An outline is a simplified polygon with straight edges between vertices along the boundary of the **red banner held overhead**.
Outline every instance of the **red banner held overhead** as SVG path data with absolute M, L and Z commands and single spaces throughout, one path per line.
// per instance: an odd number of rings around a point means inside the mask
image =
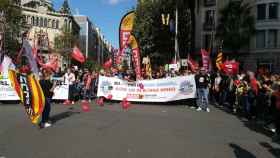
M 222 70 L 228 75 L 234 75 L 238 73 L 239 71 L 239 63 L 235 61 L 225 61 L 222 65 Z
M 199 64 L 189 56 L 188 57 L 187 62 L 192 72 L 196 72 L 199 68 Z
M 103 68 L 106 69 L 110 69 L 112 67 L 113 63 L 113 62 L 111 58 L 103 64 Z
M 84 63 L 85 61 L 85 57 L 84 56 L 78 47 L 74 47 L 72 54 L 71 52 L 71 57 L 77 61 L 81 63 Z
M 210 59 L 210 53 L 208 53 L 205 49 L 201 49 L 201 53 L 202 59 L 203 68 L 207 71 L 209 71 Z
M 130 35 L 129 43 L 132 49 L 132 59 L 134 64 L 136 76 L 137 79 L 141 79 L 141 62 L 140 51 L 136 38 L 132 35 L 131 37 Z

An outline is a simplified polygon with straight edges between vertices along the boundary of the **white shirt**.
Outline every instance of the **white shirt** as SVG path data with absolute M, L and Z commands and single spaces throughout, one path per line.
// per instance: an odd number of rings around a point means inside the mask
M 67 74 L 69 73 L 65 73 L 64 78 L 65 84 L 73 85 L 75 81 L 75 75 L 73 73 Z
M 215 78 L 215 85 L 214 83 L 215 88 L 219 88 L 219 86 L 221 82 L 222 78 L 219 76 Z

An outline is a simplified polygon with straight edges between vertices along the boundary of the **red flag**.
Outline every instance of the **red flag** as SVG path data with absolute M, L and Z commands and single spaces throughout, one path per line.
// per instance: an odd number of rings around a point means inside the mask
M 85 57 L 84 56 L 78 47 L 74 47 L 73 51 L 71 55 L 71 57 L 81 63 L 84 63 L 85 61 Z
M 58 56 L 54 54 L 50 54 L 49 57 L 49 61 L 47 63 L 43 63 L 42 59 L 39 57 L 37 59 L 38 64 L 43 68 L 46 69 L 53 71 L 56 71 L 59 67 L 59 58 Z
M 203 68 L 207 71 L 209 71 L 210 59 L 210 55 L 205 49 L 201 49 L 201 53 L 202 57 Z
M 196 72 L 198 70 L 199 66 L 199 64 L 189 56 L 188 55 L 188 59 L 187 62 L 190 67 L 190 68 L 192 72 Z
M 225 61 L 222 65 L 222 70 L 228 75 L 234 75 L 238 73 L 239 69 L 239 63 L 235 61 Z
M 112 67 L 113 62 L 111 58 L 103 64 L 103 68 L 106 69 L 108 69 Z

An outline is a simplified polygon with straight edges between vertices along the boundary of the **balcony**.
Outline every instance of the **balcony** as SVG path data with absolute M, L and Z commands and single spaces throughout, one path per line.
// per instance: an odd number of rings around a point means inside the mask
M 214 31 L 215 29 L 215 23 L 207 22 L 206 21 L 203 25 L 204 32 L 205 31 Z
M 204 0 L 204 6 L 206 7 L 215 6 L 216 4 L 216 0 Z

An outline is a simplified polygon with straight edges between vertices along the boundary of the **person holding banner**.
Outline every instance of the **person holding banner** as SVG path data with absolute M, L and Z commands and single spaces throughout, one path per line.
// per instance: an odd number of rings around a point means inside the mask
M 197 88 L 197 94 L 198 98 L 197 102 L 199 107 L 198 107 L 197 111 L 206 110 L 204 111 L 210 112 L 210 110 L 208 106 L 209 102 L 208 100 L 209 90 L 209 85 L 210 81 L 209 77 L 206 73 L 205 69 L 203 68 L 201 68 L 200 72 L 195 77 L 196 84 Z
M 40 79 L 40 84 L 44 94 L 45 98 L 45 104 L 40 125 L 41 128 L 46 128 L 51 126 L 52 125 L 49 119 L 49 117 L 51 109 L 51 103 L 54 90 L 56 86 L 56 82 L 55 80 L 52 84 L 51 79 L 51 72 L 45 69 L 43 69 L 42 73 L 43 77 L 41 81 Z

